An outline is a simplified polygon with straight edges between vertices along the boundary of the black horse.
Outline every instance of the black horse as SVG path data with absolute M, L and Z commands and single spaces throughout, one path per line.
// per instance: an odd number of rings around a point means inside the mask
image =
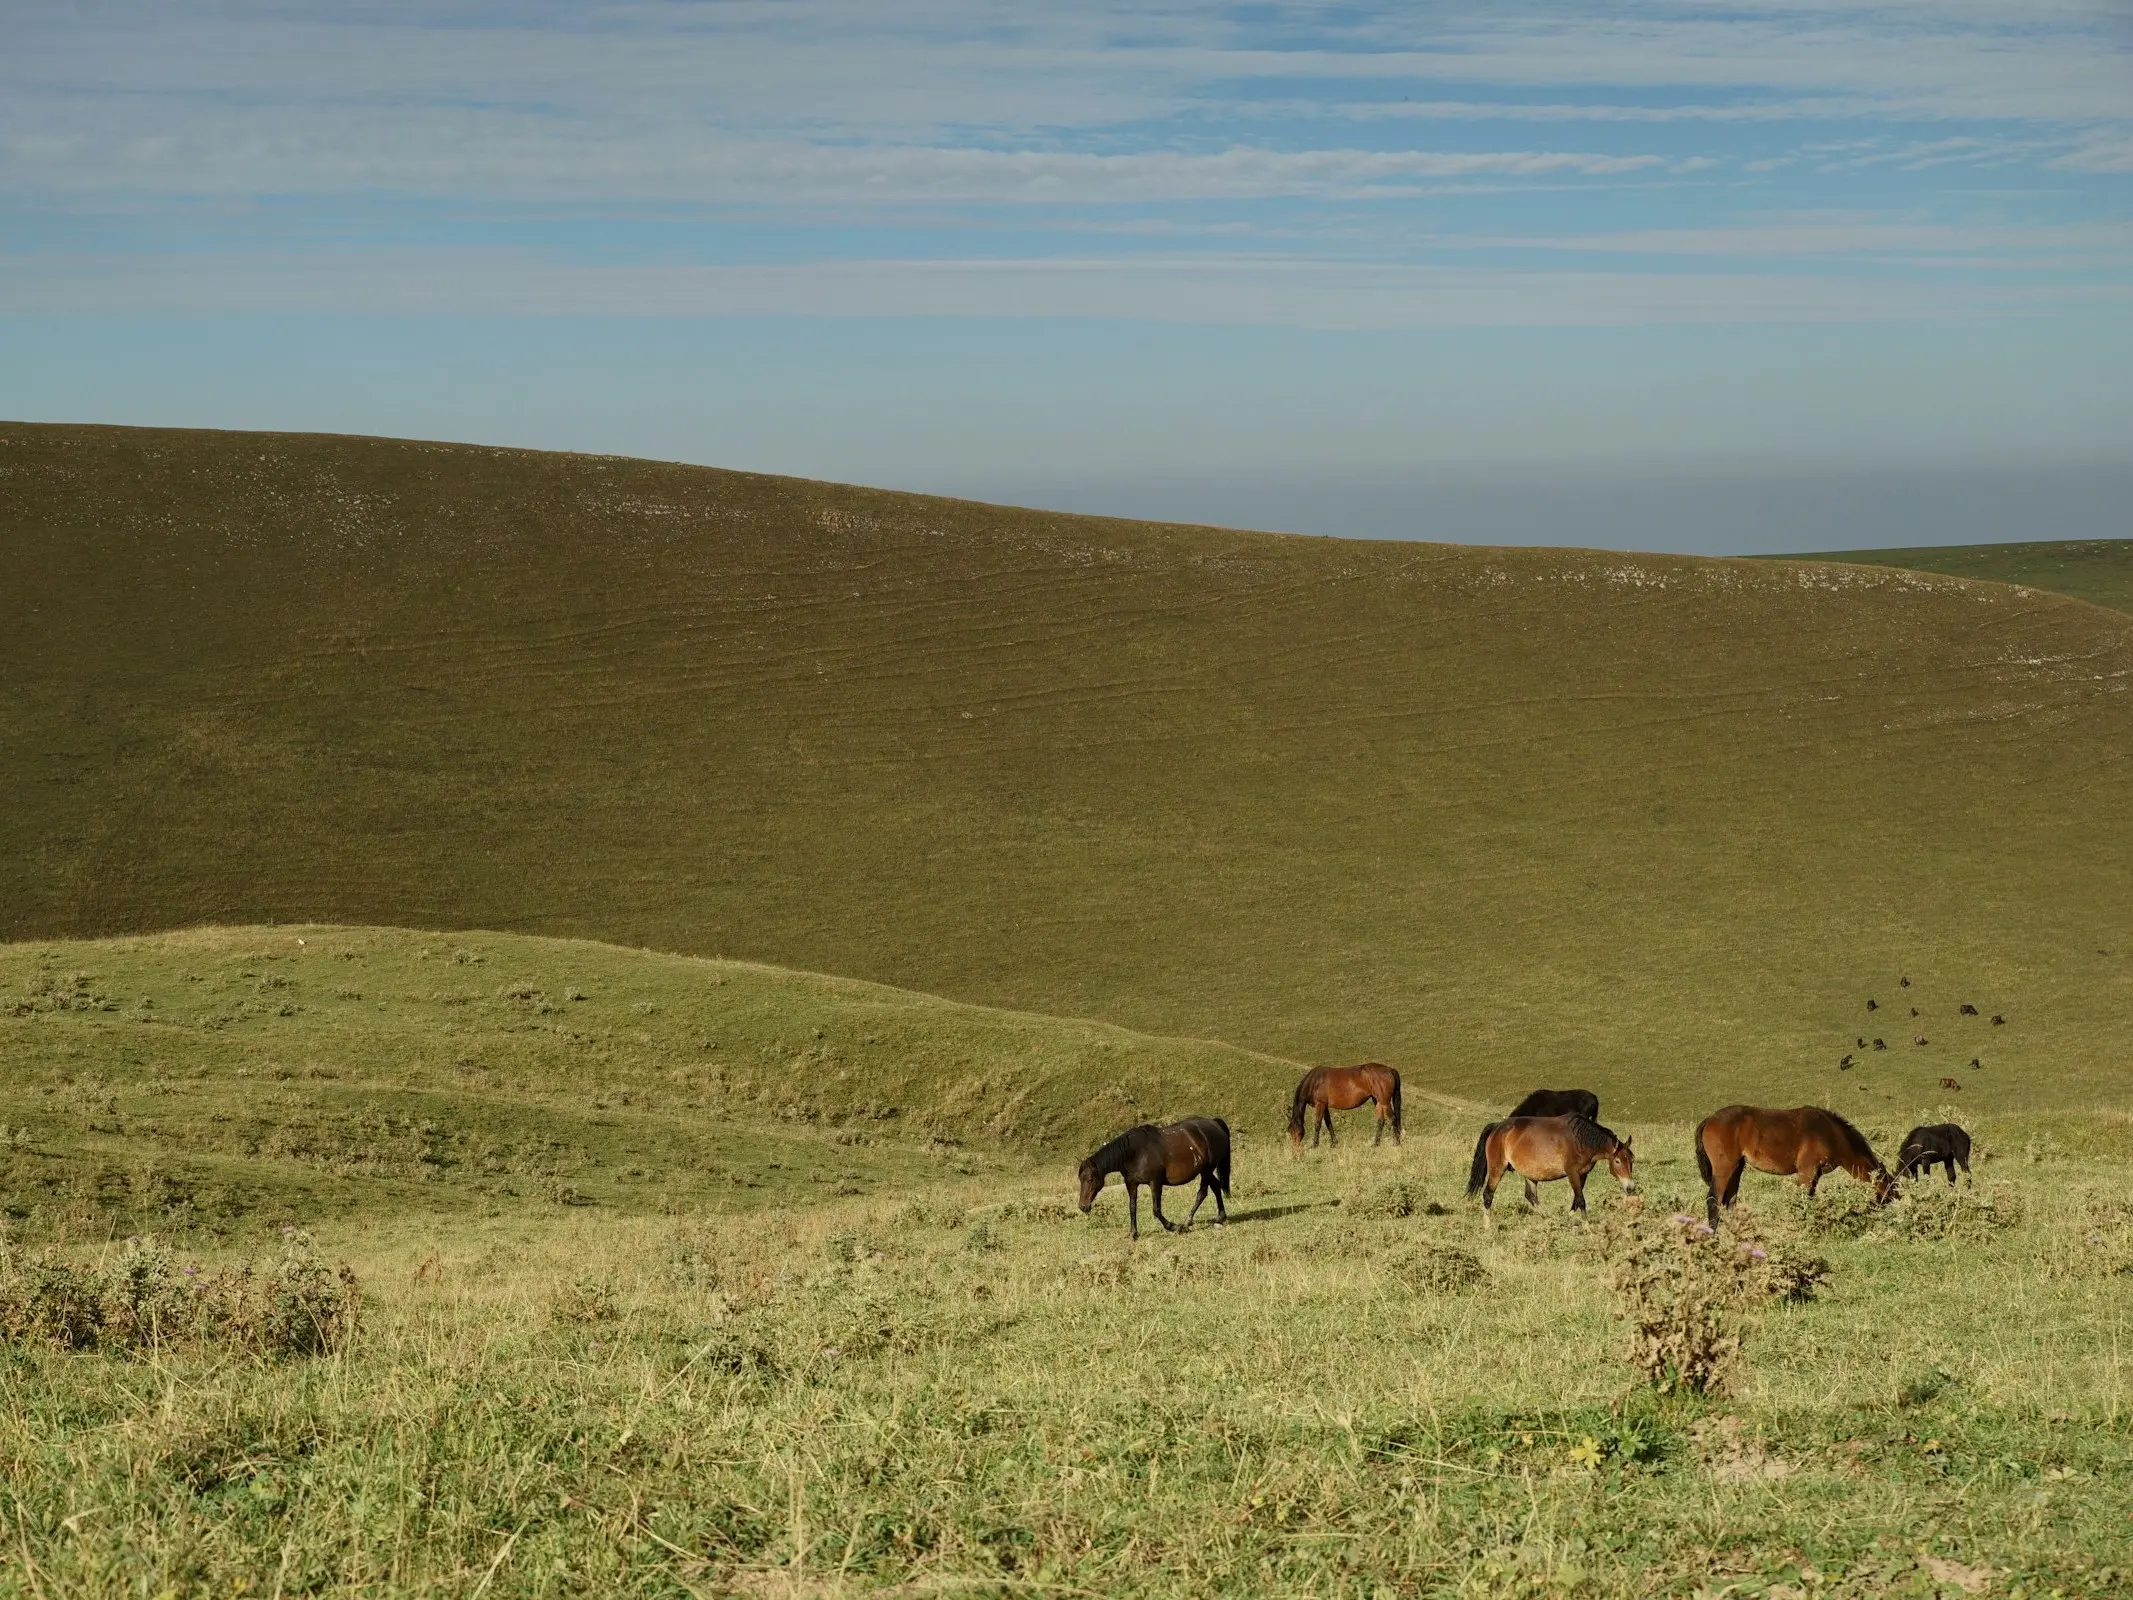
M 1540 1089 L 1532 1092 L 1513 1109 L 1505 1120 L 1522 1117 L 1547 1117 L 1575 1115 L 1596 1123 L 1599 1118 L 1599 1099 L 1593 1092 L 1580 1089 L 1558 1090 Z
M 1899 1150 L 1897 1172 L 1900 1177 L 1929 1176 L 1935 1165 L 1943 1165 L 1950 1186 L 1956 1183 L 1956 1169 L 1959 1164 L 1965 1176 L 1970 1173 L 1971 1138 L 1964 1129 L 1954 1124 L 1916 1126 L 1906 1136 Z
M 1109 1173 L 1121 1174 L 1129 1196 L 1129 1229 L 1132 1238 L 1138 1238 L 1137 1205 L 1139 1186 L 1151 1185 L 1155 1217 L 1167 1231 L 1182 1232 L 1189 1228 L 1200 1206 L 1211 1192 L 1217 1201 L 1219 1220 L 1226 1222 L 1226 1195 L 1230 1188 L 1231 1142 L 1229 1125 L 1223 1119 L 1194 1117 L 1165 1126 L 1140 1124 L 1110 1141 L 1078 1165 L 1080 1210 L 1089 1212 Z M 1201 1186 L 1185 1225 L 1173 1224 L 1162 1213 L 1161 1196 L 1165 1186 L 1188 1183 L 1197 1176 Z

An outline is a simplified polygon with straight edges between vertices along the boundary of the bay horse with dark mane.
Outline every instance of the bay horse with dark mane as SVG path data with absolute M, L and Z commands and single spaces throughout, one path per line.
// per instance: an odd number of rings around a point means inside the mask
M 1528 1094 L 1509 1114 L 1509 1118 L 1530 1117 L 1548 1117 L 1574 1114 L 1595 1122 L 1599 1120 L 1600 1104 L 1597 1095 L 1588 1090 L 1577 1089 L 1561 1090 L 1538 1089 Z
M 1139 1187 L 1151 1185 L 1155 1217 L 1168 1232 L 1185 1232 L 1210 1192 L 1216 1198 L 1219 1220 L 1226 1222 L 1226 1196 L 1230 1188 L 1231 1142 L 1229 1125 L 1223 1119 L 1194 1117 L 1161 1127 L 1144 1123 L 1112 1139 L 1078 1165 L 1079 1206 L 1084 1215 L 1090 1211 L 1109 1174 L 1121 1174 L 1129 1197 L 1129 1236 L 1138 1238 L 1137 1208 Z M 1184 1226 L 1172 1223 L 1162 1214 L 1161 1197 L 1165 1185 L 1181 1185 L 1198 1177 L 1200 1189 Z
M 1812 1197 L 1823 1174 L 1840 1169 L 1873 1187 L 1877 1204 L 1886 1204 L 1896 1197 L 1897 1185 L 1855 1125 L 1831 1110 L 1810 1106 L 1782 1109 L 1737 1105 L 1719 1109 L 1696 1128 L 1696 1158 L 1707 1189 L 1707 1211 L 1711 1225 L 1716 1228 L 1720 1206 L 1734 1204 L 1743 1172 L 1750 1167 L 1766 1174 L 1791 1174 Z
M 1503 1174 L 1509 1169 L 1525 1180 L 1527 1204 L 1538 1205 L 1537 1183 L 1567 1178 L 1572 1188 L 1572 1211 L 1585 1211 L 1584 1183 L 1591 1169 L 1603 1160 L 1626 1192 L 1634 1192 L 1634 1157 L 1630 1142 L 1590 1119 L 1573 1114 L 1548 1117 L 1514 1117 L 1486 1125 L 1477 1140 L 1467 1194 L 1482 1193 L 1485 1211 L 1493 1208 L 1493 1196 Z
M 1294 1090 L 1289 1120 L 1289 1133 L 1292 1149 L 1301 1147 L 1307 1118 L 1315 1111 L 1318 1121 L 1311 1134 L 1314 1148 L 1322 1131 L 1330 1143 L 1336 1143 L 1331 1112 L 1353 1109 L 1369 1102 L 1375 1105 L 1376 1123 L 1373 1144 L 1379 1143 L 1389 1125 L 1396 1146 L 1400 1143 L 1402 1124 L 1401 1077 L 1396 1069 L 1377 1062 L 1345 1067 L 1314 1067 L 1303 1076 Z

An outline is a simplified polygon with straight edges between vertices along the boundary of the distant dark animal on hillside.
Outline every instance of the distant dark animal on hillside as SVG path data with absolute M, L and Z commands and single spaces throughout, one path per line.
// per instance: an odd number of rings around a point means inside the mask
M 2005 1024 L 2005 1019 L 2003 1015 L 1995 1014 L 1991 1019 L 1992 1026 L 2001 1026 Z
M 1910 1010 L 1911 1017 L 1915 1018 L 1919 1016 L 1920 1012 L 1918 1008 L 1912 1007 Z
M 1593 1092 L 1579 1089 L 1559 1090 L 1540 1089 L 1530 1093 L 1509 1112 L 1509 1118 L 1575 1115 L 1597 1122 L 1599 1117 L 1599 1099 Z
M 1973 1057 L 1968 1065 L 1973 1069 L 1977 1069 L 1981 1068 L 1981 1062 L 1979 1058 Z
M 1869 998 L 1866 1008 L 1871 1012 L 1878 1009 L 1878 1003 L 1874 998 Z
M 1877 1203 L 1885 1204 L 1896 1195 L 1895 1181 L 1874 1155 L 1864 1136 L 1842 1116 L 1819 1106 L 1781 1109 L 1735 1105 L 1724 1108 L 1700 1122 L 1695 1133 L 1696 1159 L 1707 1190 L 1707 1211 L 1711 1225 L 1716 1228 L 1720 1205 L 1733 1205 L 1743 1172 L 1749 1167 L 1764 1173 L 1792 1174 L 1812 1196 L 1823 1174 L 1841 1168 L 1858 1180 L 1873 1184 Z
M 1935 1165 L 1943 1165 L 1949 1185 L 1955 1185 L 1958 1164 L 1966 1175 L 1970 1173 L 1971 1138 L 1960 1126 L 1953 1124 L 1915 1126 L 1905 1137 L 1899 1153 L 1897 1172 L 1900 1177 L 1929 1176 Z
M 1939 1087 L 1960 1092 L 1961 1086 L 1958 1080 L 1952 1077 L 1943 1076 L 1939 1081 Z
M 1840 1070 L 1851 1070 L 1855 1064 L 1853 1055 L 1849 1053 L 1843 1056 L 1838 1064 Z
M 1525 1180 L 1528 1205 L 1538 1204 L 1537 1182 L 1568 1178 L 1572 1189 L 1572 1211 L 1585 1211 L 1584 1185 L 1591 1168 L 1603 1160 L 1626 1192 L 1634 1192 L 1634 1156 L 1629 1142 L 1584 1116 L 1572 1114 L 1547 1117 L 1515 1117 L 1484 1126 L 1477 1141 L 1467 1193 L 1482 1193 L 1485 1211 L 1493 1208 L 1493 1195 L 1505 1170 L 1514 1170 Z
M 1331 1111 L 1353 1109 L 1366 1103 L 1375 1103 L 1374 1145 L 1380 1141 L 1389 1125 L 1396 1145 L 1400 1144 L 1402 1124 L 1401 1079 L 1397 1069 L 1375 1062 L 1347 1067 L 1314 1067 L 1301 1078 L 1293 1094 L 1288 1127 L 1292 1149 L 1301 1147 L 1307 1117 L 1315 1110 L 1318 1119 L 1311 1136 L 1314 1148 L 1322 1131 L 1329 1142 L 1336 1143 Z
M 1867 1042 L 1864 1036 L 1855 1036 L 1855 1044 L 1857 1048 L 1865 1048 Z
M 1091 1209 L 1109 1174 L 1120 1173 L 1129 1196 L 1129 1234 L 1137 1240 L 1137 1193 L 1143 1184 L 1151 1186 L 1155 1218 L 1168 1232 L 1185 1232 L 1210 1192 L 1216 1198 L 1219 1220 L 1226 1222 L 1226 1195 L 1230 1188 L 1231 1142 L 1229 1127 L 1224 1119 L 1195 1117 L 1164 1126 L 1143 1123 L 1110 1141 L 1078 1165 L 1079 1207 L 1086 1215 Z M 1164 1186 L 1185 1184 L 1198 1177 L 1200 1189 L 1184 1226 L 1171 1223 L 1162 1213 L 1161 1198 Z
M 1922 1035 L 1914 1036 L 1914 1046 L 1925 1046 L 1929 1042 L 1926 1036 Z
M 1872 1043 L 1873 1050 L 1885 1050 L 1888 1048 L 1885 1042 L 1882 1038 L 1876 1037 Z
M 1964 1003 L 1959 1008 L 1959 1015 L 1968 1016 L 1975 1016 L 1979 1015 L 1977 1008 L 1973 1004 Z
M 1907 976 L 1904 976 L 1899 979 L 1900 986 L 1904 988 L 1910 987 L 1911 983 Z

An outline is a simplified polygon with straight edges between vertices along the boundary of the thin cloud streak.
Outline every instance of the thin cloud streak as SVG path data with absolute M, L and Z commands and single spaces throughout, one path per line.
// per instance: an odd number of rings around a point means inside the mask
M 91 258 L 43 262 L 0 280 L 0 314 L 331 310 L 387 315 L 822 317 L 1061 317 L 1350 329 L 1830 323 L 1960 318 L 2108 303 L 2133 306 L 2133 285 L 1942 285 L 1923 292 L 1914 283 L 1860 277 L 1681 272 L 1491 271 L 1249 256 L 1128 257 L 1076 260 L 877 260 L 761 266 L 582 266 L 529 259 L 502 252 L 372 249 L 321 259 L 264 255 L 183 257 L 159 263 L 153 271 Z

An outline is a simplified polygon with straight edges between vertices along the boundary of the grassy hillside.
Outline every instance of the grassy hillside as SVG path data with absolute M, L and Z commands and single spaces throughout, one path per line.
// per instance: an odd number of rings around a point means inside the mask
M 0 1221 L 43 1237 L 149 1230 L 256 1231 L 257 1224 L 411 1212 L 439 1216 L 553 1212 L 560 1205 L 645 1213 L 742 1209 L 884 1190 L 1080 1150 L 1133 1121 L 1206 1109 L 1270 1136 L 1296 1073 L 1294 1065 L 1201 1041 L 1150 1038 L 1103 1025 L 987 1010 L 852 981 L 558 940 L 491 934 L 436 937 L 393 929 L 285 928 L 209 929 L 107 942 L 0 946 Z
M 1419 1086 L 1490 1099 L 1540 1079 L 1589 1082 L 1627 1115 L 1670 1115 L 1745 1083 L 1761 1098 L 1911 1105 L 1954 1075 L 1968 1105 L 2127 1103 L 2120 1045 L 2133 980 L 2133 620 L 2037 591 L 1865 567 L 1346 542 L 1084 519 L 658 464 L 374 440 L 5 425 L 0 431 L 0 691 L 0 932 L 16 940 L 197 924 L 331 921 L 569 936 L 846 974 L 970 1001 L 1231 1042 L 1290 1058 L 1389 1058 Z M 1845 1074 L 1837 1060 L 1876 1035 L 1892 1046 Z
M 2118 540 L 2053 541 L 2027 543 L 1850 551 L 1781 558 L 1791 561 L 1820 560 L 1887 566 L 2019 585 L 2069 596 L 2122 612 L 2133 612 L 2133 538 Z

